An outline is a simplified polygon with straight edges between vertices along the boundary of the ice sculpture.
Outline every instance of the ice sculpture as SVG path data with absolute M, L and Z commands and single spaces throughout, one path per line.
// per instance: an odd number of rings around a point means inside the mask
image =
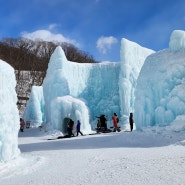
M 0 129 L 0 161 L 8 161 L 18 156 L 20 152 L 18 148 L 18 133 L 20 124 L 19 119 L 19 115 L 16 103 L 17 103 L 17 96 L 15 90 L 16 83 L 15 78 L 14 70 L 10 65 L 5 62 L 1 60 L 0 61 Z
M 185 32 L 176 30 L 172 34 L 170 40 L 169 49 L 166 49 L 151 55 L 147 58 L 142 68 L 138 79 L 136 91 L 135 108 L 135 114 L 134 118 L 138 129 L 141 129 L 146 126 L 160 125 L 158 126 L 168 125 L 175 119 L 179 116 L 185 114 L 185 41 Z

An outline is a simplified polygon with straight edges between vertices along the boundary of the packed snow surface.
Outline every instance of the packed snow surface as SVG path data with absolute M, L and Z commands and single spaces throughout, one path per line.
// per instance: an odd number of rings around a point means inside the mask
M 51 140 L 46 139 L 56 138 L 61 133 L 55 132 L 45 132 L 36 128 L 31 128 L 19 133 L 19 147 L 21 151 L 20 157 L 7 163 L 1 163 L 0 168 L 0 184 L 5 185 L 69 185 L 73 184 L 80 185 L 96 185 L 103 184 L 110 185 L 114 184 L 121 185 L 163 185 L 167 184 L 174 185 L 183 185 L 185 181 L 184 170 L 185 172 L 185 131 L 181 128 L 185 128 L 184 117 L 170 125 L 163 128 L 159 127 L 151 127 L 142 131 L 126 132 L 122 131 L 118 133 L 113 132 L 106 134 L 90 135 L 74 137 L 65 139 Z

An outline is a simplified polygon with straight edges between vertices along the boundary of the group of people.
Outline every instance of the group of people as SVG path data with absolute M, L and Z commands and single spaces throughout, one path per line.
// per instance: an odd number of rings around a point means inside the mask
M 107 120 L 105 115 L 103 114 L 98 117 L 96 118 L 99 118 L 97 124 L 97 129 L 100 130 L 101 130 L 102 127 L 104 130 L 107 130 Z
M 100 118 L 99 119 L 97 123 L 97 127 L 98 131 L 102 126 L 106 131 L 107 129 L 107 120 L 105 116 L 106 115 L 100 115 L 102 116 L 96 118 Z M 121 131 L 119 125 L 118 127 L 119 119 L 116 113 L 114 113 L 112 117 L 114 129 L 113 132 L 119 131 L 117 132 L 120 132 Z M 130 113 L 129 118 L 130 130 L 132 133 L 133 129 L 133 126 L 134 122 L 133 117 L 133 113 Z
M 118 118 L 116 113 L 114 113 L 114 115 L 112 117 L 114 128 L 114 130 L 112 131 L 116 132 L 116 131 L 120 132 L 120 128 L 118 126 L 119 118 Z M 133 117 L 133 113 L 130 113 L 129 118 L 130 129 L 131 133 L 133 130 L 133 126 L 134 122 Z
M 106 115 L 101 115 L 100 117 L 96 117 L 100 119 L 98 120 L 97 125 L 97 129 L 99 129 L 103 127 L 105 131 L 106 129 L 107 131 L 107 120 L 105 116 Z M 119 119 L 116 113 L 114 113 L 112 117 L 114 129 L 113 132 L 119 131 L 117 132 L 120 132 L 121 131 L 119 125 L 118 127 Z M 70 119 L 67 125 L 67 129 L 68 135 L 69 137 L 73 136 L 74 138 L 73 128 L 74 130 L 74 121 L 71 119 Z M 76 127 L 76 136 L 80 135 L 79 134 L 79 132 L 82 136 L 83 134 L 80 129 L 81 125 L 80 121 L 78 119 Z M 129 120 L 130 126 L 130 130 L 132 133 L 134 121 L 133 118 L 133 113 L 130 113 Z M 20 120 L 20 131 L 22 132 L 24 131 L 25 123 L 23 119 L 21 117 Z
M 71 136 L 74 137 L 73 128 L 74 130 L 74 122 L 71 118 L 68 123 L 67 128 L 68 136 L 71 137 Z M 76 131 L 77 135 L 75 136 L 78 136 L 79 132 L 82 136 L 84 134 L 82 133 L 80 128 L 81 126 L 81 124 L 79 120 L 78 119 L 76 127 Z

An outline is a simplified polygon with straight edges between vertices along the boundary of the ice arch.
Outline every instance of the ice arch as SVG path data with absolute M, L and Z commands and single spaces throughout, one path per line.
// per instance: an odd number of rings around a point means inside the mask
M 63 124 L 66 124 L 66 118 L 69 118 L 73 120 L 75 124 L 76 122 L 77 124 L 77 120 L 80 120 L 81 124 L 81 129 L 84 133 L 88 133 L 91 131 L 91 127 L 89 123 L 89 112 L 87 107 L 85 104 L 85 102 L 79 99 L 73 97 L 69 95 L 61 97 L 58 97 L 52 101 L 51 106 L 51 117 L 52 127 L 61 131 L 63 134 L 66 133 L 65 125 Z

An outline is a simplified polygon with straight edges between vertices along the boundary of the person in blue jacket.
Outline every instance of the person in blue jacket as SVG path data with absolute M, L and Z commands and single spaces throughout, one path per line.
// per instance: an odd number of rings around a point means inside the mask
M 80 130 L 80 128 L 81 124 L 79 120 L 78 119 L 76 129 L 77 135 L 77 137 L 79 132 L 82 136 L 83 134 Z

